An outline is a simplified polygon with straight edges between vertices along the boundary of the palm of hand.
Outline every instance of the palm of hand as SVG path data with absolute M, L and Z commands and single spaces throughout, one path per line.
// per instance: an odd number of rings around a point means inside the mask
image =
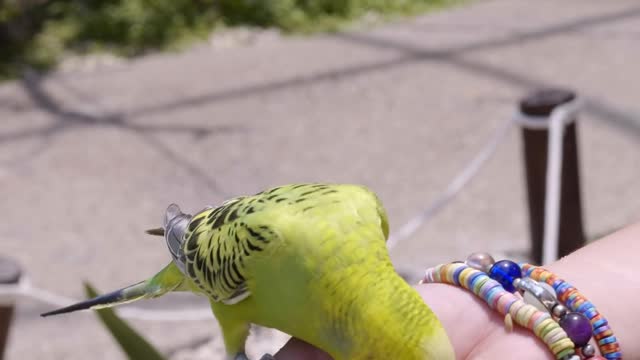
M 511 332 L 507 332 L 504 327 L 503 318 L 497 313 L 492 311 L 485 303 L 468 292 L 452 286 L 437 284 L 429 284 L 416 287 L 426 302 L 437 315 L 447 331 L 456 354 L 456 358 L 465 360 L 480 359 L 517 358 L 523 360 L 553 359 L 550 353 L 542 343 L 530 331 L 520 328 L 516 328 Z M 327 354 L 298 339 L 291 339 L 276 355 L 276 359 L 281 360 L 307 359 L 312 360 L 332 360 Z

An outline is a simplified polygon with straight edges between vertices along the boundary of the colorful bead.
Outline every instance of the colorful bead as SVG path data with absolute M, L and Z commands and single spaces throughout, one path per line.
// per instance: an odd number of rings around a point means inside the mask
M 578 346 L 583 346 L 587 344 L 591 338 L 592 334 L 592 330 L 591 325 L 588 318 L 581 314 L 576 312 L 571 312 L 560 319 L 559 322 L 560 326 L 566 331 L 568 335 L 574 343 Z
M 512 261 L 506 260 L 502 260 L 497 262 L 490 268 L 489 272 L 489 276 L 493 279 L 499 282 L 503 287 L 506 290 L 513 293 L 516 289 L 513 285 L 514 279 L 522 277 L 522 272 L 520 266 L 516 263 Z
M 467 258 L 465 263 L 470 267 L 479 271 L 488 272 L 491 267 L 495 262 L 494 258 L 488 253 L 477 252 L 469 255 Z

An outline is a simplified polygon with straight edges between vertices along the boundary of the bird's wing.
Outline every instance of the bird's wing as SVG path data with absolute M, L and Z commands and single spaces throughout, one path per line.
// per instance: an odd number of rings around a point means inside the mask
M 237 303 L 250 295 L 246 280 L 248 275 L 245 267 L 257 255 L 269 248 L 270 244 L 280 242 L 280 233 L 269 220 L 274 216 L 289 214 L 303 214 L 321 206 L 350 202 L 365 193 L 366 206 L 374 204 L 380 213 L 376 216 L 386 236 L 388 229 L 386 216 L 375 195 L 360 187 L 322 184 L 295 184 L 275 188 L 250 196 L 232 199 L 213 209 L 207 209 L 193 216 L 187 227 L 179 257 L 184 261 L 185 274 L 205 293 L 213 300 L 229 304 Z

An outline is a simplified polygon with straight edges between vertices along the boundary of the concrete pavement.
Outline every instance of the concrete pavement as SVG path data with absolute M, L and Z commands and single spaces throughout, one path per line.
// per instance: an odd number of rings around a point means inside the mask
M 518 98 L 533 89 L 551 84 L 572 87 L 588 100 L 579 127 L 585 222 L 589 236 L 606 233 L 639 219 L 640 209 L 640 111 L 640 70 L 640 6 L 633 0 L 608 1 L 588 0 L 552 1 L 496 0 L 479 2 L 367 30 L 310 37 L 266 37 L 248 45 L 224 48 L 203 46 L 178 54 L 159 54 L 88 71 L 66 71 L 0 85 L 0 201 L 2 253 L 19 259 L 35 285 L 70 297 L 82 297 L 81 281 L 87 279 L 104 291 L 150 276 L 170 259 L 161 239 L 143 235 L 144 230 L 158 225 L 168 203 L 175 202 L 192 212 L 231 196 L 252 193 L 273 185 L 304 181 L 366 183 L 380 195 L 389 212 L 392 228 L 399 226 L 438 194 L 511 114 Z M 476 178 L 451 205 L 391 254 L 399 267 L 416 271 L 434 263 L 462 258 L 474 249 L 501 253 L 523 253 L 528 247 L 527 219 L 519 134 L 514 131 Z M 120 359 L 118 348 L 90 314 L 43 319 L 37 315 L 48 308 L 33 301 L 20 302 L 7 359 Z M 134 325 L 166 352 L 191 346 L 195 341 L 220 336 L 213 321 L 174 323 L 134 321 Z M 187 308 L 206 304 L 188 295 L 148 303 L 144 307 Z M 272 342 L 268 336 L 257 336 L 250 345 L 251 353 L 274 350 L 285 338 Z

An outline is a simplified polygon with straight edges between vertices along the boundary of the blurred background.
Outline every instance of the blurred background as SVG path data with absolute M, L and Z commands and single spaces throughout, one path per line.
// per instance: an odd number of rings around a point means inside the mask
M 363 183 L 379 194 L 389 214 L 392 231 L 399 228 L 441 195 L 453 179 L 511 119 L 522 96 L 542 87 L 557 86 L 574 90 L 585 103 L 576 126 L 585 238 L 591 241 L 639 219 L 640 211 L 640 77 L 640 4 L 634 0 L 537 0 L 400 0 L 275 0 L 271 1 L 217 0 L 5 0 L 0 5 L 0 255 L 15 259 L 33 285 L 66 297 L 83 298 L 82 281 L 89 280 L 100 290 L 116 289 L 152 275 L 171 259 L 162 239 L 145 235 L 143 230 L 159 226 L 167 205 L 174 201 L 191 214 L 225 199 L 292 182 Z M 466 257 L 472 250 L 525 259 L 530 255 L 529 221 L 521 130 L 513 127 L 499 143 L 494 154 L 455 199 L 390 251 L 396 266 L 412 280 L 428 266 Z M 38 314 L 52 306 L 19 296 L 5 353 L 5 359 L 116 359 L 125 357 L 91 312 L 41 319 Z M 131 321 L 134 326 L 172 359 L 219 359 L 222 344 L 214 317 L 196 321 Z M 178 295 L 135 306 L 163 310 L 206 309 L 206 300 L 187 295 Z M 261 329 L 250 339 L 249 354 L 273 353 L 286 339 L 285 335 Z

